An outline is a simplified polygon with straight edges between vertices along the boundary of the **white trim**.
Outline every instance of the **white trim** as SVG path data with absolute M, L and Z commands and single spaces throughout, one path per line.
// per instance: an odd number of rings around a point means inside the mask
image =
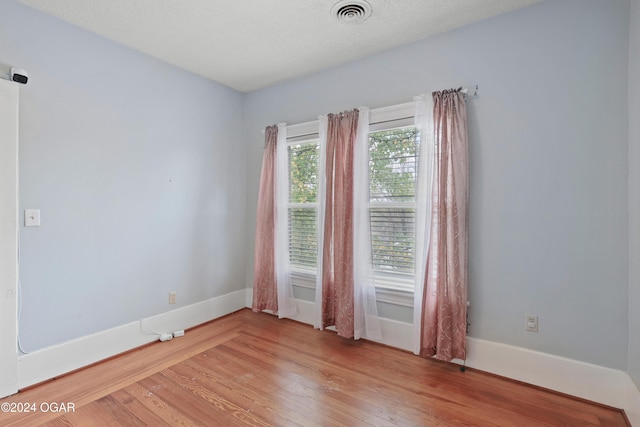
M 159 338 L 149 332 L 164 333 L 187 329 L 231 313 L 245 307 L 249 301 L 246 290 L 237 291 L 144 319 L 136 321 L 94 334 L 32 352 L 19 357 L 19 388 L 24 388 L 69 372 L 154 341 Z
M 415 102 L 409 102 L 407 103 L 399 104 L 391 106 L 371 109 L 369 119 L 370 124 L 375 124 L 380 122 L 393 121 L 405 118 L 413 118 L 415 115 Z M 415 124 L 412 120 L 411 125 Z
M 17 84 L 3 80 L 0 83 L 0 398 L 16 393 L 18 389 L 17 311 L 18 255 L 18 144 L 18 114 L 19 92 Z
M 376 284 L 376 298 L 378 302 L 380 302 L 402 306 L 406 307 L 413 308 L 414 304 L 414 295 L 413 291 L 409 291 L 394 289 L 390 287 L 381 287 Z
M 624 394 L 624 404 L 620 407 L 625 410 L 626 415 L 629 421 L 632 426 L 640 426 L 640 392 L 639 390 L 631 378 L 626 372 L 622 374 L 627 378 L 620 378 L 620 394 Z
M 311 289 L 315 289 L 316 285 L 316 272 L 314 271 L 309 272 L 305 271 L 301 268 L 292 269 L 291 273 L 292 283 L 294 286 L 306 288 Z
M 640 391 L 636 388 L 628 374 L 622 371 L 523 348 L 469 337 L 467 341 L 467 366 L 513 379 L 575 396 L 614 407 L 624 409 L 632 425 L 640 426 Z
M 285 144 L 287 148 L 293 146 L 314 145 L 318 146 L 318 136 L 309 136 L 309 134 L 305 134 L 298 137 L 287 137 L 285 140 Z
M 632 426 L 640 426 L 640 393 L 627 373 L 622 371 L 514 346 L 468 337 L 466 366 L 505 377 L 625 410 L 627 416 Z M 382 336 L 380 343 L 412 352 L 413 325 L 406 323 L 380 317 Z M 304 323 L 313 325 L 313 312 L 315 304 L 307 301 L 296 300 L 298 314 L 291 319 Z M 247 289 L 247 295 L 252 294 L 252 289 Z
M 403 126 L 410 126 L 414 124 L 413 118 L 415 114 L 415 102 L 406 103 L 373 109 L 369 109 L 369 124 L 376 124 L 381 122 L 392 121 L 409 118 L 413 119 Z M 311 135 L 308 140 L 319 139 L 319 120 L 316 120 L 302 123 L 287 125 L 287 138 L 291 140 L 302 136 Z M 289 143 L 298 143 L 294 141 Z
M 318 139 L 318 129 L 319 123 L 316 119 L 315 121 L 313 121 L 291 125 L 287 125 L 286 129 L 287 131 L 287 138 L 290 139 L 299 138 L 303 136 L 309 135 L 309 140 Z
M 253 289 L 251 288 L 246 288 L 245 291 L 245 307 L 251 309 L 252 309 L 253 299 Z

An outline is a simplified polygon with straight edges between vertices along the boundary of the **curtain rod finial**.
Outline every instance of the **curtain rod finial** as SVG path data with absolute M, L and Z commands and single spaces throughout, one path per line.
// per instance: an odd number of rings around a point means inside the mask
M 464 95 L 466 100 L 467 95 L 468 96 L 477 97 L 479 94 L 479 85 L 476 84 L 475 87 L 464 87 L 461 91 Z

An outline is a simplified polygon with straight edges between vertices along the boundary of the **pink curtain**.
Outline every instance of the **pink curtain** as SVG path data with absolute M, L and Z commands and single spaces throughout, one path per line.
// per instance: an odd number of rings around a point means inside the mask
M 321 316 L 322 328 L 335 325 L 338 335 L 348 338 L 354 337 L 354 289 L 353 190 L 354 150 L 357 134 L 359 111 L 355 109 L 348 112 L 328 115 L 326 158 L 326 190 L 322 274 L 322 312 Z
M 465 347 L 468 269 L 467 259 L 468 253 L 468 144 L 466 106 L 463 93 L 459 90 L 448 90 L 433 93 L 434 109 L 433 113 L 434 125 L 434 164 L 432 196 L 431 230 L 426 267 L 422 311 L 422 328 L 420 350 L 420 355 L 426 357 L 434 356 L 440 360 L 466 359 Z
M 278 310 L 277 295 L 277 286 L 275 256 L 276 186 L 276 176 L 277 142 L 278 130 L 277 126 L 270 126 L 265 129 L 265 143 L 258 200 L 256 237 L 254 258 L 255 262 L 254 271 L 254 285 L 252 311 L 272 310 L 276 314 Z

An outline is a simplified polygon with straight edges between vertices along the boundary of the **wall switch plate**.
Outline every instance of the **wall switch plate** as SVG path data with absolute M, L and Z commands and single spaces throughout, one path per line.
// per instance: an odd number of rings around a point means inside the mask
M 169 304 L 174 304 L 176 303 L 176 299 L 177 295 L 176 296 L 176 291 L 173 291 L 169 293 Z
M 25 209 L 24 214 L 24 223 L 25 227 L 41 226 L 40 219 L 40 210 L 38 209 Z
M 527 314 L 525 315 L 526 319 L 526 330 L 529 331 L 534 332 L 538 332 L 538 316 L 536 315 L 531 315 Z

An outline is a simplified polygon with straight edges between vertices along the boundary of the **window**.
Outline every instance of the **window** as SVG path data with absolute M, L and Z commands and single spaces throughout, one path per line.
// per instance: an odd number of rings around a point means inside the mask
M 415 251 L 415 192 L 417 173 L 417 161 L 418 141 L 416 127 L 403 127 L 372 132 L 369 134 L 370 198 L 370 212 L 373 267 L 377 286 L 413 291 Z
M 309 140 L 296 142 L 288 144 L 289 186 L 288 211 L 289 237 L 289 250 L 292 278 L 292 283 L 299 286 L 315 286 L 315 278 L 317 262 L 317 251 L 318 171 L 319 145 L 317 140 Z
M 415 104 L 409 103 L 396 106 L 372 110 L 369 138 L 370 193 L 371 251 L 376 287 L 384 292 L 383 298 L 396 298 L 393 303 L 400 301 L 404 305 L 412 306 L 412 300 L 404 300 L 408 293 L 412 293 L 414 285 L 415 235 L 415 192 L 417 172 L 417 156 L 419 140 L 414 122 Z M 292 283 L 297 286 L 313 288 L 316 283 L 318 249 L 317 232 L 320 151 L 317 121 L 287 127 L 288 179 L 288 200 L 289 252 Z M 397 290 L 401 296 L 396 299 Z

